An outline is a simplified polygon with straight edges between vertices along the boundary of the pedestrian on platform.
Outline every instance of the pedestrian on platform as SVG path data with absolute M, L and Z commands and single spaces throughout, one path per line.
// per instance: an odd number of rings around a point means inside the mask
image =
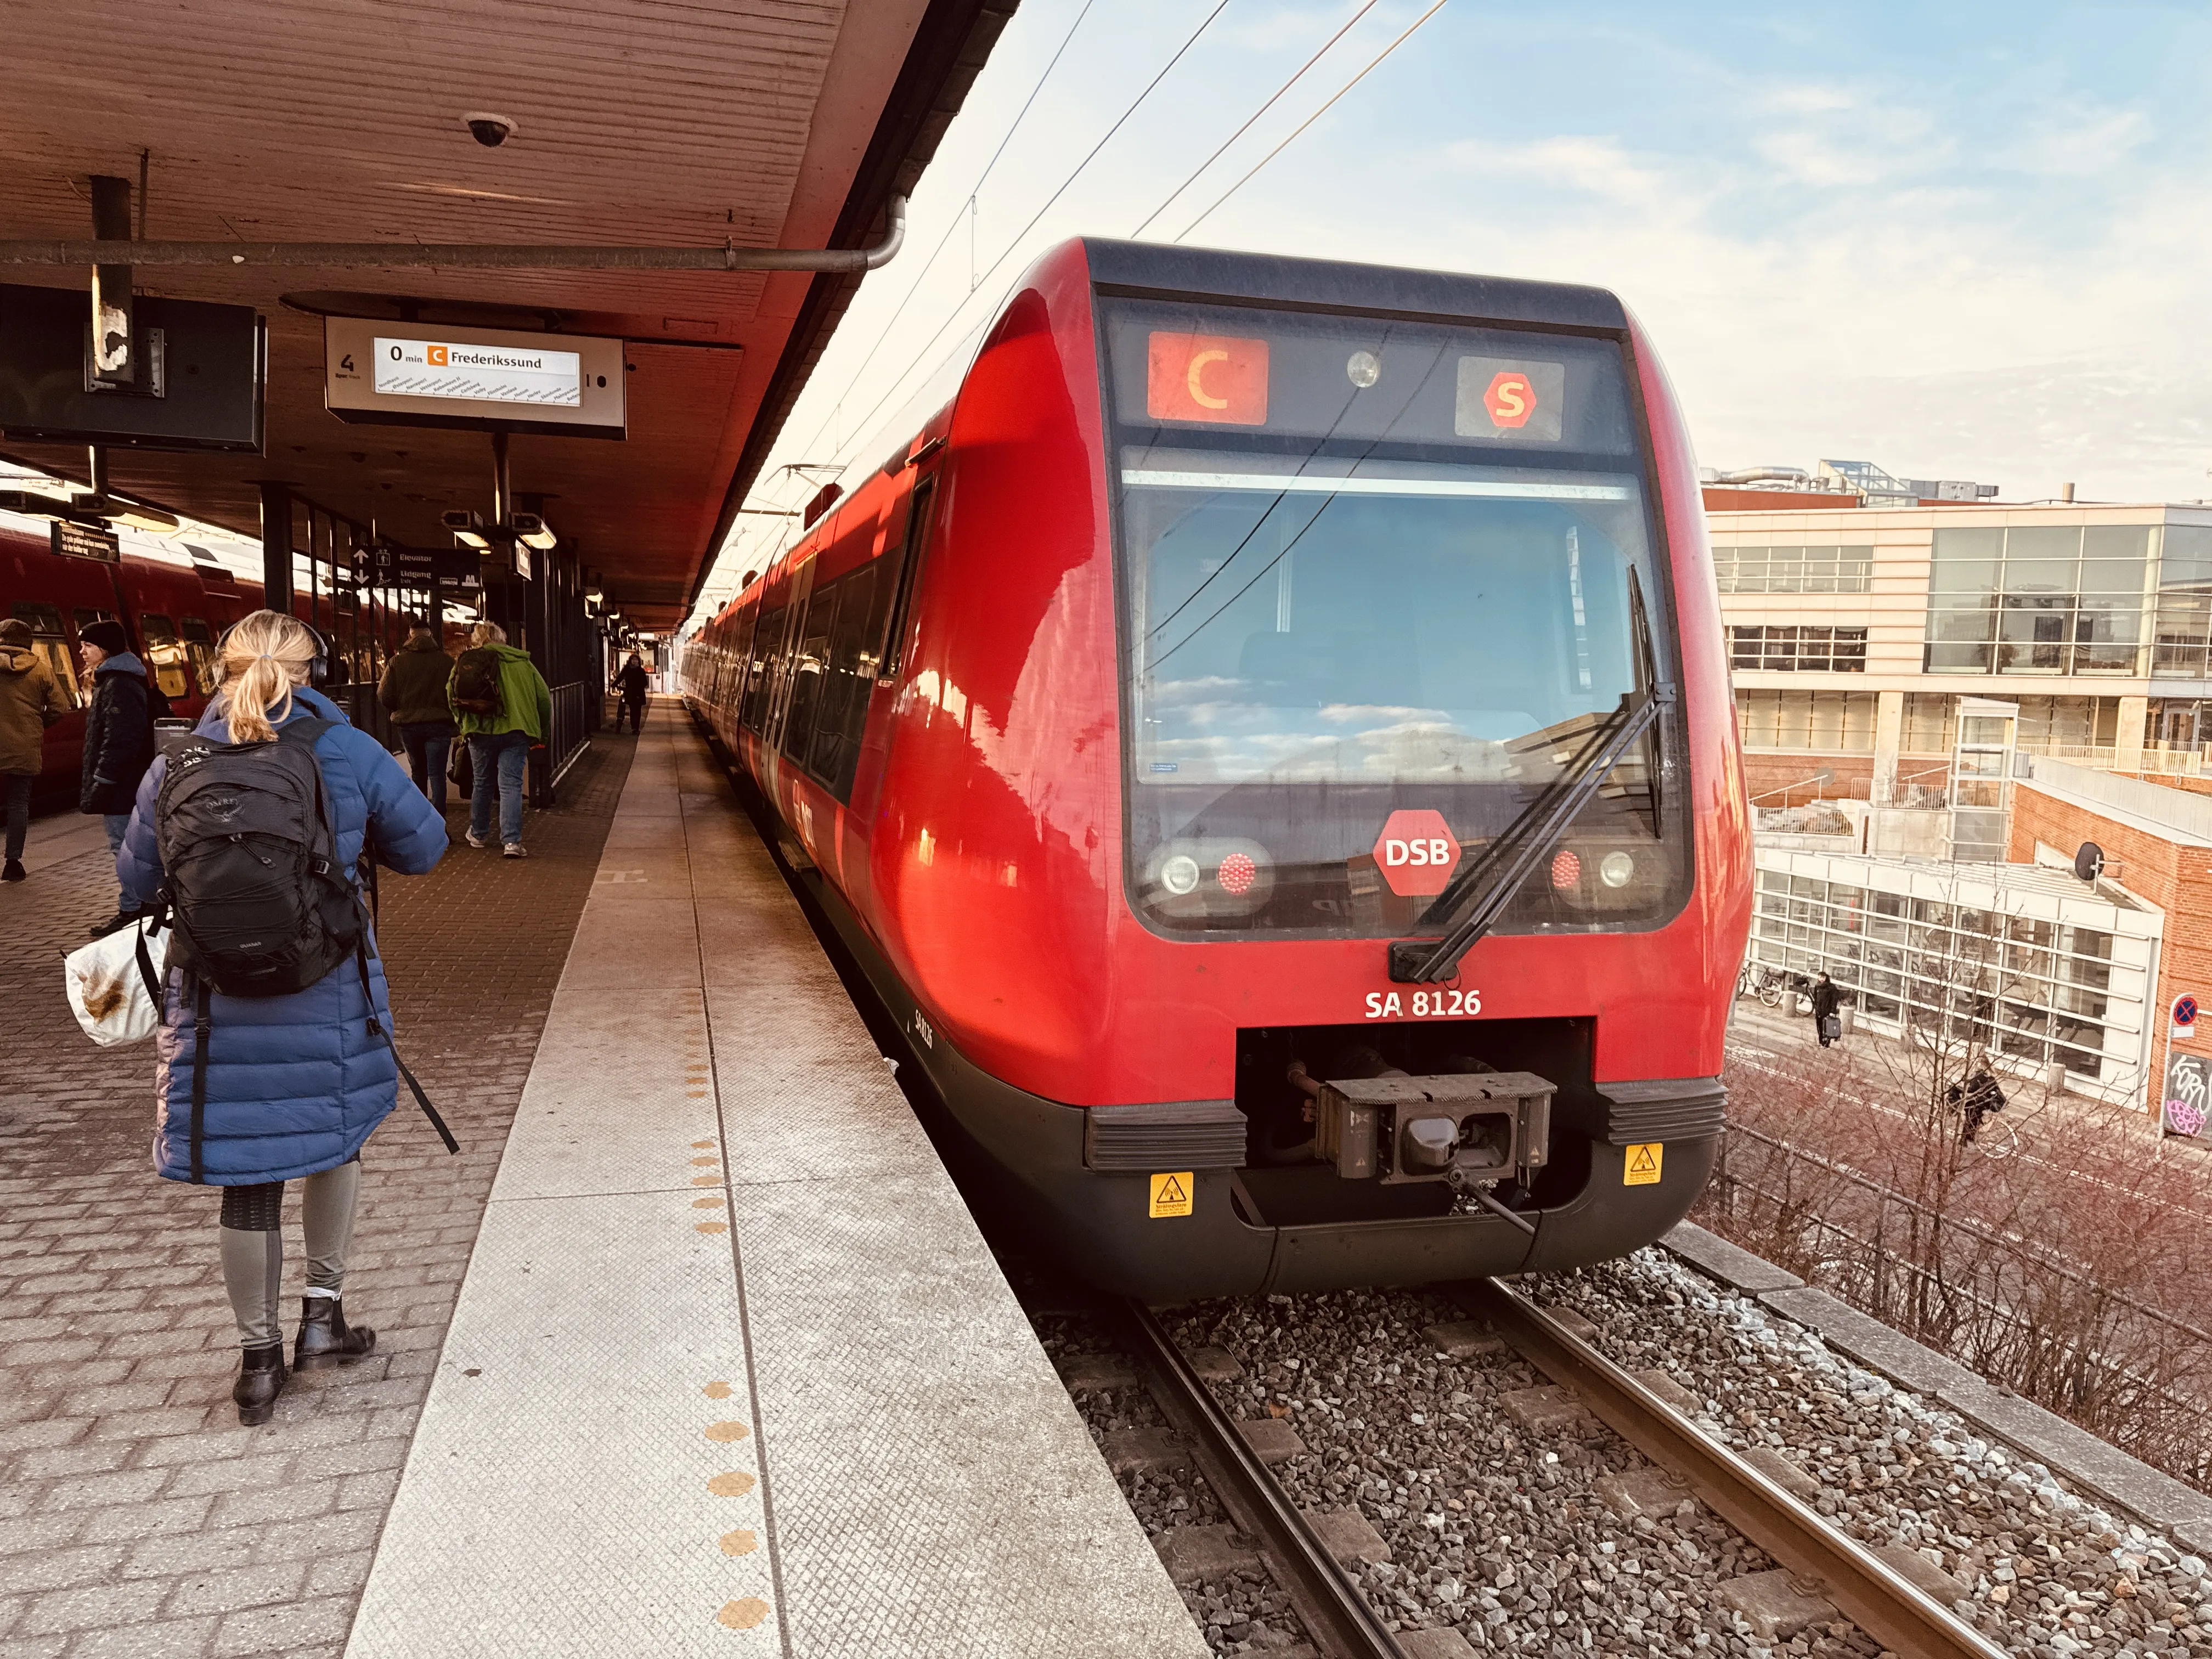
M 389 662 L 380 683 L 379 696 L 399 733 L 415 782 L 441 816 L 447 805 L 448 756 L 457 728 L 447 694 L 454 665 L 424 617 L 410 616 L 408 638 Z
M 374 1347 L 374 1331 L 347 1322 L 341 1299 L 361 1176 L 360 1148 L 396 1103 L 398 1077 L 386 979 L 371 937 L 363 957 L 349 956 L 305 990 L 243 999 L 186 983 L 183 968 L 170 969 L 156 1045 L 155 1165 L 161 1177 L 221 1186 L 220 1256 L 243 1352 L 234 1394 L 242 1424 L 266 1422 L 288 1379 L 278 1310 L 283 1249 L 279 1223 L 285 1181 L 301 1177 L 307 1281 L 293 1363 L 300 1370 L 358 1359 Z M 442 822 L 384 746 L 308 684 L 320 641 L 295 617 L 261 610 L 231 628 L 219 647 L 217 694 L 198 724 L 197 734 L 219 744 L 273 744 L 283 728 L 301 720 L 330 723 L 311 742 L 335 839 L 336 866 L 351 882 L 362 854 L 403 874 L 428 872 L 447 845 Z M 141 783 L 120 859 L 134 889 L 154 893 L 166 879 L 156 806 L 169 762 L 156 759 Z
M 646 706 L 649 677 L 638 653 L 633 652 L 615 678 L 615 687 L 620 696 L 615 730 L 620 734 L 623 713 L 629 713 L 633 735 L 641 735 L 641 722 Z
M 43 764 L 43 744 L 46 729 L 61 720 L 72 706 L 51 669 L 33 647 L 33 635 L 28 623 L 13 617 L 0 622 L 0 790 L 4 792 L 5 837 L 4 863 L 0 863 L 0 881 L 20 882 L 27 878 L 21 859 L 27 830 L 32 789 Z
M 83 814 L 101 816 L 111 851 L 119 852 L 137 791 L 155 755 L 154 721 L 157 715 L 149 677 L 119 622 L 102 619 L 79 628 L 81 659 L 93 682 L 82 750 L 79 806 Z M 119 872 L 117 914 L 88 931 L 95 938 L 133 924 L 143 907 L 137 890 Z
M 1824 1048 L 1831 1046 L 1841 1035 L 1839 1011 L 1840 999 L 1839 992 L 1826 972 L 1817 975 L 1809 994 L 1811 1009 L 1820 1044 Z
M 496 802 L 503 856 L 517 860 L 526 855 L 521 839 L 528 751 L 544 744 L 553 721 L 550 688 L 526 651 L 508 645 L 500 625 L 483 620 L 472 629 L 471 647 L 456 663 L 449 696 L 459 731 L 467 740 L 474 780 L 467 844 L 483 849 L 492 830 L 492 808 Z

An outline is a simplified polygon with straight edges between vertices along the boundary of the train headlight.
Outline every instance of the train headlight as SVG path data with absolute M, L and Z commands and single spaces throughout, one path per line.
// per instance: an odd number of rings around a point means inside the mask
M 1196 889 L 1200 877 L 1200 866 L 1194 859 L 1186 854 L 1176 854 L 1165 860 L 1160 866 L 1159 878 L 1162 886 L 1170 893 L 1178 896 L 1187 896 Z
M 1617 889 L 1626 886 L 1633 876 L 1635 868 L 1633 858 L 1627 852 L 1616 850 L 1607 854 L 1599 863 L 1598 871 L 1600 879 L 1607 887 Z

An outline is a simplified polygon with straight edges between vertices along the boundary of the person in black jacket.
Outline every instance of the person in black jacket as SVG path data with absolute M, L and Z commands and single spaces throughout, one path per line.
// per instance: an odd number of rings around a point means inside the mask
M 1828 1047 L 1836 1039 L 1832 1036 L 1829 1020 L 1838 1018 L 1840 994 L 1827 974 L 1824 972 L 1817 975 L 1809 993 L 1811 1009 L 1820 1046 Z
M 646 706 L 649 677 L 637 653 L 632 653 L 613 681 L 620 697 L 617 715 L 616 732 L 621 732 L 623 715 L 625 711 L 629 714 L 633 735 L 641 734 L 641 722 Z
M 118 850 L 131 817 L 137 785 L 155 757 L 155 744 L 149 678 L 141 659 L 131 652 L 128 638 L 119 622 L 99 621 L 79 628 L 81 656 L 93 686 L 84 734 L 79 803 L 82 813 L 101 816 L 111 850 Z M 143 908 L 142 899 L 118 878 L 119 895 L 116 915 L 88 930 L 94 938 L 131 924 Z

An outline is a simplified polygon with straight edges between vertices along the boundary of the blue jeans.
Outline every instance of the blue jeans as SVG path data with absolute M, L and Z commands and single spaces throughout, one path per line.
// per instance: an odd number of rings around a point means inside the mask
M 27 838 L 32 792 L 36 774 L 0 774 L 0 786 L 4 786 L 4 811 L 6 822 L 4 858 L 10 862 L 20 860 Z
M 398 727 L 414 781 L 433 805 L 442 813 L 447 805 L 448 754 L 457 730 L 449 721 L 398 723 Z
M 130 813 L 101 815 L 106 839 L 112 855 L 118 854 L 131 817 Z M 127 913 L 143 908 L 141 900 L 123 884 L 118 872 L 118 913 Z
M 521 837 L 528 752 L 533 739 L 526 732 L 512 731 L 503 733 L 468 736 L 474 779 L 471 808 L 471 830 L 480 840 L 489 833 L 495 793 L 499 804 L 500 838 L 503 845 L 520 844 Z

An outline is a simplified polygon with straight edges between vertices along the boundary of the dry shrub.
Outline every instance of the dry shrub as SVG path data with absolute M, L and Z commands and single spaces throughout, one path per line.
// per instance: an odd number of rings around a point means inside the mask
M 2142 1118 L 2007 1078 L 2008 1109 L 1986 1122 L 1975 1146 L 1961 1144 L 1959 1109 L 1944 1097 L 1978 1056 L 1925 1042 L 1738 1058 L 1729 1071 L 1732 1127 L 1717 1176 L 1695 1215 L 1702 1224 L 2178 1478 L 2212 1491 L 2212 1295 L 2197 1270 L 2199 1240 L 2212 1220 L 2212 1175 L 2196 1150 L 2164 1146 Z

